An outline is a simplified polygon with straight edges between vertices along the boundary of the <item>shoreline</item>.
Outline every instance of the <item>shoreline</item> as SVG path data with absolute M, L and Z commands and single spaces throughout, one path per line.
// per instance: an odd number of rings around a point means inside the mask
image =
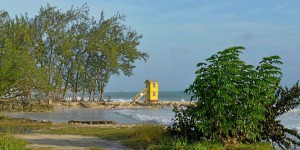
M 147 123 L 161 124 L 168 125 L 170 121 L 173 117 L 172 111 L 173 107 L 185 107 L 196 104 L 195 102 L 191 103 L 189 102 L 175 101 L 162 101 L 164 102 L 150 103 L 138 102 L 134 103 L 126 102 L 95 102 L 91 103 L 85 102 L 53 102 L 51 106 L 53 107 L 52 111 L 39 111 L 42 112 L 47 112 L 45 113 L 41 113 L 29 111 L 23 111 L 15 112 L 17 111 L 2 113 L 5 115 L 15 118 L 28 118 L 39 121 L 47 122 L 49 121 L 55 123 L 66 123 L 70 121 L 83 121 L 94 123 L 93 121 L 112 121 L 118 124 Z M 88 116 L 84 116 L 88 114 Z
M 22 101 L 19 99 L 0 99 L 0 112 L 49 112 L 53 111 L 53 108 L 58 107 L 70 107 L 74 108 L 78 107 L 85 108 L 111 109 L 115 109 L 113 108 L 119 109 L 142 108 L 140 109 L 147 108 L 166 108 L 183 107 L 187 107 L 191 105 L 196 105 L 196 101 L 166 101 L 150 102 L 136 101 L 138 102 L 120 101 L 109 101 L 111 102 L 103 101 L 99 102 L 99 101 L 95 102 L 77 101 L 79 102 L 65 101 L 39 101 L 34 100 L 32 101 Z
M 52 102 L 53 107 L 75 107 L 92 108 L 107 109 L 111 109 L 118 108 L 116 109 L 135 108 L 164 108 L 183 107 L 187 107 L 191 105 L 195 105 L 197 103 L 195 102 L 171 101 L 161 101 L 153 103 L 137 102 L 134 103 L 130 102 L 117 102 L 111 101 L 113 102 Z

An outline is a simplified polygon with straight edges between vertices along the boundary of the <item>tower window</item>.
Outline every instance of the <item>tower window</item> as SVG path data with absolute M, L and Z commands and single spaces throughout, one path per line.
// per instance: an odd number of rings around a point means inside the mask
M 156 96 L 156 92 L 153 92 L 153 96 Z
M 153 88 L 157 87 L 156 86 L 156 83 L 153 83 Z

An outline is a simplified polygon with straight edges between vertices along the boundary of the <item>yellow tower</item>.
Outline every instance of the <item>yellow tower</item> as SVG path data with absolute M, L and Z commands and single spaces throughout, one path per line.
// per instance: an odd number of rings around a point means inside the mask
M 157 102 L 159 100 L 158 97 L 158 82 L 156 81 L 151 81 L 147 80 L 145 81 L 147 92 L 145 95 L 145 101 L 148 102 Z

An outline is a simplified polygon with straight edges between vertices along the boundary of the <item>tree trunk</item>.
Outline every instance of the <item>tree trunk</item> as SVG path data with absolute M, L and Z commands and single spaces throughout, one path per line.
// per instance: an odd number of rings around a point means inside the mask
M 104 99 L 104 92 L 102 88 L 100 91 L 99 89 L 99 101 L 102 101 L 103 103 Z
M 28 93 L 28 97 L 31 102 L 32 99 L 32 93 L 31 88 Z
M 74 92 L 74 102 L 78 102 L 78 92 L 77 87 L 76 85 Z
M 85 95 L 87 83 L 87 68 L 89 67 L 86 66 L 84 77 L 84 81 L 82 89 L 82 96 L 81 100 L 84 101 L 85 101 Z
M 95 102 L 95 94 L 93 90 L 92 98 L 91 102 Z
M 60 103 L 61 99 L 61 94 L 63 82 L 63 78 L 61 78 L 61 79 L 58 85 L 56 85 L 60 88 L 58 88 L 56 94 L 57 92 L 56 97 L 56 98 Z M 58 74 L 61 75 L 62 75 L 63 62 L 61 60 L 60 65 L 58 70 Z
M 67 78 L 67 80 L 66 78 L 64 89 L 62 98 L 65 99 L 67 89 L 69 82 L 69 72 Z
M 75 100 L 74 98 L 75 102 L 78 102 L 78 86 L 79 82 L 78 84 L 79 80 L 79 72 L 78 74 L 79 70 L 78 72 L 79 68 L 78 70 L 79 67 L 77 67 L 76 75 L 75 82 L 74 92 Z
M 60 88 L 58 90 L 58 101 L 61 102 L 62 97 L 61 93 L 62 95 L 62 85 L 63 85 L 61 81 Z
M 92 89 L 89 93 L 89 101 L 90 103 L 94 101 L 94 91 Z
M 105 74 L 105 79 L 104 77 L 103 81 L 98 82 L 99 86 L 98 85 L 99 90 L 98 88 L 99 92 L 99 101 L 104 101 L 104 89 L 106 85 L 107 82 L 108 84 L 109 76 L 109 70 L 110 72 L 109 68 L 108 70 Z
M 51 96 L 51 91 L 49 91 L 47 95 L 47 98 L 48 104 L 52 101 Z
M 92 91 L 89 91 L 89 102 L 91 102 L 92 95 Z
M 86 89 L 87 88 L 83 87 L 82 92 L 82 96 L 81 101 L 85 101 L 85 95 Z

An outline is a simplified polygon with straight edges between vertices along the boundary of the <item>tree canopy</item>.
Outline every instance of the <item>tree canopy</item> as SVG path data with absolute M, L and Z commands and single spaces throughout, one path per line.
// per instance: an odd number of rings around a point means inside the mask
M 30 18 L 25 14 L 13 18 L 4 10 L 0 11 L 0 96 L 7 98 L 12 97 L 20 97 L 31 100 L 32 96 L 43 99 L 55 99 L 59 100 L 64 99 L 68 90 L 73 91 L 76 102 L 79 93 L 89 93 L 89 100 L 95 100 L 94 94 L 98 92 L 100 101 L 102 100 L 104 89 L 108 83 L 111 75 L 118 75 L 122 73 L 126 76 L 132 75 L 136 60 L 142 60 L 146 61 L 148 54 L 138 49 L 139 41 L 142 37 L 133 29 L 123 24 L 125 20 L 126 16 L 121 14 L 117 14 L 109 18 L 105 18 L 103 11 L 96 19 L 89 16 L 89 8 L 86 4 L 79 8 L 72 7 L 65 12 L 49 5 L 45 7 L 41 7 L 36 17 Z

